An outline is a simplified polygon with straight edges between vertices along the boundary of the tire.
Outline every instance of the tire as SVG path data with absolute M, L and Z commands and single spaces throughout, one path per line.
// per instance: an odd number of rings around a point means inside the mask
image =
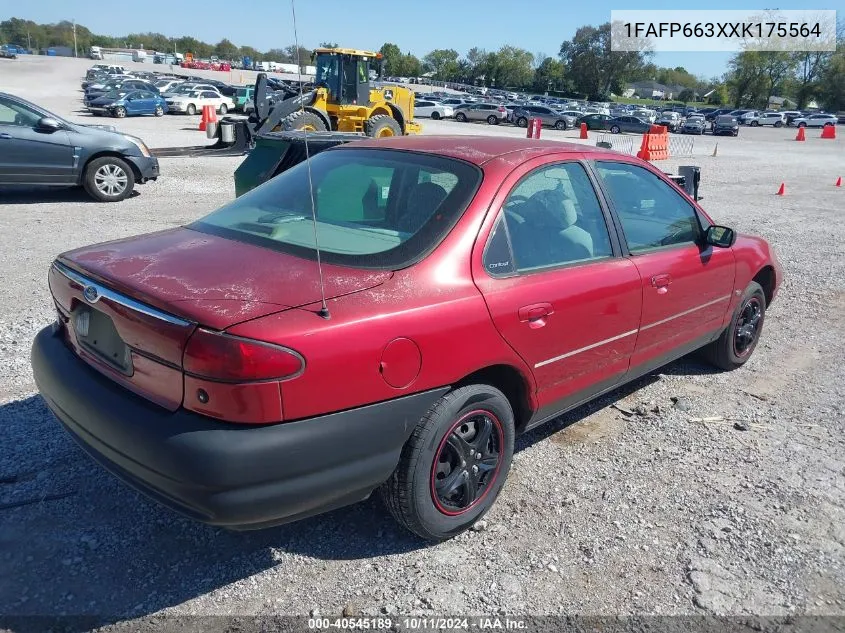
M 155 117 L 160 117 L 164 115 L 164 110 L 162 106 L 156 106 L 154 113 Z
M 304 110 L 300 110 L 292 113 L 282 120 L 280 124 L 280 128 L 285 131 L 302 130 L 317 132 L 327 131 L 327 128 L 323 120 L 317 115 L 312 112 Z
M 489 125 L 497 125 L 499 121 L 499 120 L 495 115 L 491 115 L 487 117 L 487 121 Z
M 804 122 L 802 122 L 798 124 L 799 129 L 801 127 L 806 127 L 806 123 Z
M 190 105 L 189 103 L 186 109 L 186 114 L 191 115 L 195 115 L 197 111 L 196 108 L 195 104 L 191 103 Z
M 418 423 L 402 450 L 399 462 L 391 476 L 380 489 L 385 504 L 392 515 L 402 526 L 426 540 L 441 541 L 451 538 L 468 529 L 486 513 L 495 501 L 506 479 L 512 459 L 515 433 L 513 412 L 507 398 L 496 388 L 486 385 L 468 385 L 449 392 L 434 404 Z M 457 447 L 470 448 L 483 427 L 488 428 L 489 438 L 476 448 L 479 452 L 458 452 Z M 459 484 L 448 494 L 436 490 L 437 481 L 446 481 L 451 474 L 458 475 L 454 483 Z M 472 468 L 466 469 L 468 459 L 473 462 Z M 478 458 L 482 450 L 487 457 Z M 486 473 L 477 468 L 482 465 Z
M 835 125 L 831 122 L 826 122 L 823 127 L 831 127 Z
M 228 110 L 226 104 L 221 104 L 218 110 L 219 115 L 223 115 L 227 114 Z
M 83 178 L 83 185 L 87 193 L 96 200 L 104 202 L 116 202 L 124 199 L 132 193 L 135 183 L 135 179 L 132 170 L 125 160 L 112 156 L 105 156 L 92 161 L 86 166 Z
M 383 114 L 379 114 L 371 117 L 364 123 L 364 132 L 369 137 L 378 138 L 385 137 L 402 136 L 402 131 L 398 122 L 390 116 Z
M 566 121 L 562 120 L 558 120 L 560 121 L 556 121 L 554 125 L 555 129 L 564 131 L 568 128 L 567 127 Z
M 718 368 L 727 371 L 733 370 L 742 366 L 752 355 L 761 335 L 765 319 L 766 303 L 764 291 L 758 283 L 752 281 L 745 290 L 729 325 L 717 340 L 707 346 L 702 350 L 707 361 Z M 754 325 L 750 330 L 746 327 L 754 320 Z M 739 336 L 742 329 L 743 335 Z
M 441 115 L 436 111 L 432 111 L 430 118 L 433 120 L 439 120 L 441 117 Z
M 527 128 L 528 122 L 528 120 L 524 117 L 519 117 L 516 122 L 518 127 Z
M 467 117 L 464 113 L 458 112 L 455 116 L 456 121 L 461 122 L 465 122 L 467 121 Z
M 783 125 L 782 121 L 776 121 L 774 125 L 775 128 L 779 128 L 783 126 Z
M 117 106 L 113 111 L 113 116 L 117 118 L 125 118 L 127 113 L 125 108 L 121 106 Z
M 610 132 L 613 134 L 619 134 L 620 132 L 621 131 L 619 126 L 615 125 L 610 128 Z
M 750 122 L 750 126 L 752 127 L 756 127 L 759 126 L 759 122 L 755 120 L 753 120 Z

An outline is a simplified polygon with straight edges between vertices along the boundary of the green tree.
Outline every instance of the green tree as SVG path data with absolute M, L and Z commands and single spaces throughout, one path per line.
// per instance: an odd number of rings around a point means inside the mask
M 423 59 L 423 63 L 426 69 L 433 72 L 436 79 L 447 81 L 455 78 L 458 72 L 458 62 L 459 54 L 453 49 L 435 49 L 426 55 Z
M 727 88 L 724 84 L 720 84 L 715 87 L 713 91 L 707 99 L 707 103 L 710 105 L 716 105 L 720 106 L 728 103 L 730 98 Z
M 733 56 L 728 65 L 727 84 L 734 107 L 739 108 L 745 106 L 757 107 L 763 99 L 763 94 L 766 90 L 762 53 L 758 51 L 744 51 Z
M 333 49 L 338 48 L 338 44 L 334 42 L 321 42 L 319 45 L 320 48 L 328 48 Z
M 571 76 L 574 89 L 590 98 L 602 98 L 611 92 L 620 93 L 623 85 L 641 72 L 649 54 L 647 51 L 629 51 L 623 52 L 611 50 L 611 23 L 605 23 L 598 27 L 584 26 L 579 28 L 572 39 L 562 43 L 559 53 Z
M 401 69 L 400 76 L 417 77 L 423 74 L 422 71 L 422 62 L 416 57 L 409 52 L 401 58 Z
M 819 102 L 827 111 L 834 112 L 845 110 L 845 43 L 840 39 L 837 50 L 830 58 L 820 76 L 818 95 Z
M 511 46 L 505 45 L 498 50 L 494 57 L 493 74 L 495 85 L 502 88 L 509 87 L 522 87 L 531 84 L 534 77 L 534 72 L 533 68 L 534 58 L 533 54 L 527 50 Z
M 538 92 L 548 90 L 559 91 L 564 89 L 564 79 L 565 68 L 562 62 L 551 57 L 547 57 L 540 62 L 535 71 L 533 83 L 533 89 Z
M 396 44 L 390 43 L 384 43 L 379 51 L 382 55 L 384 62 L 385 74 L 389 76 L 400 76 L 402 68 L 403 62 L 401 50 Z
M 226 60 L 233 60 L 238 57 L 239 50 L 237 46 L 233 44 L 230 40 L 224 38 L 214 46 L 214 54 L 220 58 Z

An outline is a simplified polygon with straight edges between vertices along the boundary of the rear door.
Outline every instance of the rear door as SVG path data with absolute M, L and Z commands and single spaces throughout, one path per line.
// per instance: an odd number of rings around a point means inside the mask
M 73 169 L 74 158 L 68 135 L 64 129 L 54 130 L 38 130 L 37 123 L 43 117 L 40 113 L 19 103 L 0 96 L 0 184 L 45 184 L 50 185 L 73 184 L 75 180 Z
M 533 370 L 541 410 L 534 419 L 544 419 L 618 383 L 626 373 L 635 342 L 641 307 L 640 278 L 635 265 L 623 256 L 587 169 L 580 161 L 551 156 L 529 161 L 507 178 L 492 205 L 498 214 L 483 251 L 475 253 L 473 267 L 475 283 L 485 298 L 491 317 L 500 334 Z
M 671 184 L 644 166 L 624 161 L 597 161 L 594 166 L 621 227 L 628 256 L 639 272 L 642 285 L 642 317 L 631 362 L 632 369 L 638 366 L 659 366 L 668 359 L 701 346 L 721 330 L 730 303 L 734 285 L 735 262 L 732 250 L 701 246 L 704 219 L 688 199 Z

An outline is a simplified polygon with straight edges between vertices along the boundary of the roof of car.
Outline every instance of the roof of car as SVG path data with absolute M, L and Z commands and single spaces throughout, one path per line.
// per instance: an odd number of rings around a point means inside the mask
M 354 143 L 354 148 L 371 147 L 423 152 L 461 159 L 477 165 L 481 165 L 500 156 L 508 154 L 520 153 L 522 160 L 548 153 L 586 152 L 594 148 L 582 144 L 511 137 L 474 136 L 470 135 L 413 135 L 360 140 Z

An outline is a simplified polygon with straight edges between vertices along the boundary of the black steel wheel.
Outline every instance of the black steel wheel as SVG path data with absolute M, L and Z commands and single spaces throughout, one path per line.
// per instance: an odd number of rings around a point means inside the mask
M 707 360 L 716 367 L 725 370 L 733 370 L 743 365 L 751 356 L 760 338 L 765 317 L 766 305 L 765 293 L 760 285 L 752 281 L 745 290 L 730 323 L 717 340 L 705 347 L 703 351 Z
M 388 481 L 382 486 L 381 493 L 386 506 L 399 523 L 422 538 L 432 541 L 446 540 L 470 528 L 494 503 L 506 479 L 512 458 L 515 433 L 513 412 L 510 403 L 501 391 L 488 385 L 477 384 L 461 387 L 448 393 L 435 403 L 414 429 L 402 452 L 399 463 Z

